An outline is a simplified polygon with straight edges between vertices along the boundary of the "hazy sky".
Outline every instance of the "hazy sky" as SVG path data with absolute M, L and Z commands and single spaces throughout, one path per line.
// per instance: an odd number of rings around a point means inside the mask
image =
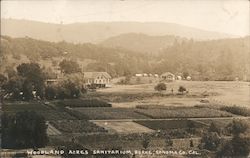
M 134 21 L 147 22 L 152 21 L 176 23 L 212 31 L 222 32 L 241 36 L 250 35 L 250 4 L 249 0 L 32 0 L 23 1 L 25 0 L 5 0 L 1 2 L 1 14 L 2 18 L 26 19 L 46 22 L 55 23 L 69 23 L 80 22 L 103 21 Z

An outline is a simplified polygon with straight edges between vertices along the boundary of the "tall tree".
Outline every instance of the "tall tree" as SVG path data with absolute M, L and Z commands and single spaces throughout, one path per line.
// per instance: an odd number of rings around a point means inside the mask
M 31 96 L 32 91 L 35 91 L 37 96 L 38 96 L 41 98 L 43 98 L 44 94 L 44 84 L 45 76 L 40 67 L 37 63 L 24 63 L 20 65 L 17 68 L 18 75 L 22 76 L 25 80 L 23 87 L 24 91 L 23 94 L 28 98 L 24 98 L 28 100 L 33 98 Z
M 60 66 L 62 72 L 68 74 L 79 72 L 81 71 L 81 70 L 77 62 L 71 60 L 67 60 L 65 59 L 59 63 L 59 67 Z

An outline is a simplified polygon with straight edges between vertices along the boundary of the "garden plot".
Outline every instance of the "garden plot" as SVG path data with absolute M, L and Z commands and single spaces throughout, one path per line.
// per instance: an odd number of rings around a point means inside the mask
M 93 123 L 86 120 L 61 120 L 57 121 L 50 121 L 51 126 L 52 125 L 59 130 L 64 133 L 106 133 L 107 131 L 102 127 L 100 127 Z
M 148 128 L 137 123 L 130 121 L 93 121 L 95 124 L 106 129 L 107 130 L 111 133 L 143 133 L 149 133 L 155 131 L 153 130 Z
M 82 115 L 86 116 L 89 120 L 97 120 L 114 119 L 144 119 L 149 118 L 145 116 L 140 114 L 136 113 L 134 108 L 108 108 L 98 107 L 96 108 L 73 108 L 75 112 L 76 111 L 82 113 Z
M 41 103 L 35 102 L 14 102 L 12 103 L 8 103 L 3 105 L 3 112 L 9 114 L 14 114 L 18 112 L 25 111 L 32 111 L 37 113 L 41 115 L 47 120 L 57 120 L 68 119 L 72 120 L 75 119 L 74 117 L 65 112 L 60 110 L 61 109 L 53 109 Z
M 201 123 L 195 121 L 189 120 L 136 120 L 138 121 L 133 121 L 135 122 L 142 125 L 147 127 L 151 129 L 157 130 L 161 130 L 176 129 L 194 128 L 201 128 L 205 126 Z
M 223 117 L 230 117 L 234 116 L 230 113 L 218 110 L 207 108 L 193 108 L 195 107 L 186 108 L 182 107 L 184 108 L 167 109 L 169 108 L 159 108 L 141 109 L 137 109 L 136 112 L 137 112 L 144 115 L 154 119 L 175 118 L 204 118 Z

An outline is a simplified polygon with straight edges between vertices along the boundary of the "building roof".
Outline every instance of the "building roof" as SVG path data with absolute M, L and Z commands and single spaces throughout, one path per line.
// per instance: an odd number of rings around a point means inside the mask
M 110 79 L 112 77 L 106 72 L 83 72 L 84 74 L 84 78 L 95 78 L 101 75 L 103 75 L 105 77 Z
M 161 75 L 162 76 L 171 76 L 169 75 L 174 76 L 175 76 L 175 75 L 169 72 L 166 72 Z

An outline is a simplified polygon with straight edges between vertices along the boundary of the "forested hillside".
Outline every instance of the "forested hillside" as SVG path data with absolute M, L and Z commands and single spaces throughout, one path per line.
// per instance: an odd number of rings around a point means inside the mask
M 58 60 L 68 59 L 77 60 L 81 64 L 85 65 L 84 70 L 89 71 L 107 71 L 114 76 L 121 76 L 130 74 L 135 73 L 139 71 L 146 71 L 148 67 L 148 62 L 147 56 L 130 51 L 118 49 L 107 48 L 88 43 L 84 44 L 75 44 L 63 42 L 59 42 L 57 43 L 38 40 L 33 39 L 29 38 L 13 38 L 2 36 L 1 39 L 1 50 L 4 60 L 1 65 L 2 72 L 8 65 L 12 66 L 18 63 L 22 60 L 25 62 L 30 61 L 37 62 L 41 61 L 42 64 L 55 61 L 54 59 Z M 82 62 L 87 60 L 92 61 L 86 65 Z
M 163 36 L 150 36 L 145 34 L 133 33 L 129 33 L 127 34 L 123 34 L 109 38 L 100 43 L 100 45 L 113 48 L 120 48 L 134 51 L 142 53 L 152 54 L 156 54 L 160 51 L 171 46 L 176 42 L 180 42 L 188 39 L 177 37 L 179 36 L 169 36 L 171 35 Z
M 5 71 L 9 65 L 10 67 L 21 62 L 28 62 L 28 61 L 44 63 L 55 63 L 51 65 L 56 66 L 55 59 L 59 60 L 68 59 L 76 60 L 82 67 L 84 71 L 107 71 L 114 77 L 118 76 L 131 75 L 138 73 L 161 73 L 169 71 L 175 74 L 190 74 L 194 79 L 201 80 L 233 80 L 237 77 L 240 79 L 249 80 L 250 72 L 250 37 L 230 39 L 204 41 L 196 42 L 198 41 L 188 40 L 175 42 L 173 46 L 164 49 L 157 55 L 143 54 L 119 48 L 107 48 L 102 46 L 91 44 L 75 44 L 64 42 L 58 42 L 58 43 L 42 41 L 29 38 L 12 38 L 4 36 L 1 39 L 1 53 L 4 58 L 1 62 L 1 71 Z
M 250 76 L 250 37 L 246 37 L 244 38 L 226 39 L 220 40 L 216 40 L 195 42 L 191 40 L 182 42 L 183 43 L 177 43 L 173 46 L 163 50 L 158 58 L 159 62 L 154 69 L 162 72 L 166 71 L 179 72 L 187 72 L 203 80 L 231 80 L 237 77 L 243 79 Z

